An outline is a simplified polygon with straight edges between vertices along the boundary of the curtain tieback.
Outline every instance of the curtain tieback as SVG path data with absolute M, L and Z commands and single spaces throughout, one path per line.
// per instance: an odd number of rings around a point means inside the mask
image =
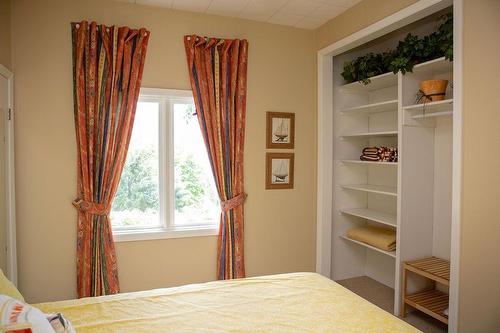
M 246 193 L 242 193 L 232 198 L 225 201 L 221 202 L 221 211 L 226 212 L 237 207 L 242 205 L 246 199 L 247 195 Z
M 80 198 L 76 198 L 72 203 L 75 208 L 80 211 L 94 215 L 100 215 L 104 216 L 109 215 L 110 209 L 108 208 L 103 204 L 86 201 Z

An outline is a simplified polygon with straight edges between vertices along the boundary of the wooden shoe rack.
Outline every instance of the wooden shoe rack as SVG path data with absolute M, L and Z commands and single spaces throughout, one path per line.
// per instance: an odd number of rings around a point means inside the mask
M 407 306 L 410 306 L 429 315 L 448 325 L 448 317 L 443 313 L 449 307 L 449 295 L 436 289 L 427 290 L 411 294 L 407 294 L 408 273 L 411 272 L 441 284 L 445 286 L 449 286 L 450 274 L 450 262 L 436 257 L 428 257 L 416 260 L 404 262 L 403 267 L 402 305 L 402 317 L 406 316 Z

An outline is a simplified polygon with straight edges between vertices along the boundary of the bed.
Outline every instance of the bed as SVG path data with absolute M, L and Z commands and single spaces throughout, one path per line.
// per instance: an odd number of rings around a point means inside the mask
M 320 275 L 313 273 L 292 273 L 276 275 L 189 285 L 174 288 L 160 289 L 98 297 L 39 304 L 34 305 L 46 313 L 62 313 L 71 321 L 77 332 L 81 333 L 94 332 L 268 332 L 399 332 L 421 332 L 394 316 L 377 307 L 336 283 Z

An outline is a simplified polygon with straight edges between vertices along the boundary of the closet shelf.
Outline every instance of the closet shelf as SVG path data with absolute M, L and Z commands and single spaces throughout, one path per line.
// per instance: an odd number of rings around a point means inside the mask
M 341 185 L 342 188 L 345 189 L 361 191 L 366 192 L 386 195 L 393 196 L 397 196 L 397 187 L 387 186 L 378 185 L 366 184 L 357 184 L 355 185 Z
M 397 166 L 398 164 L 398 162 L 391 162 L 373 161 L 354 160 L 342 160 L 341 159 L 342 163 L 351 164 L 371 165 L 388 165 Z
M 364 247 L 369 249 L 386 255 L 391 257 L 396 258 L 396 252 L 394 251 L 391 252 L 382 250 L 367 244 L 356 240 L 350 239 L 349 237 L 345 236 L 340 236 L 341 238 L 350 242 Z
M 423 73 L 430 72 L 433 74 L 439 74 L 448 73 L 453 71 L 453 62 L 445 59 L 445 57 L 441 57 L 436 59 L 415 65 L 413 69 L 412 73 Z
M 370 83 L 366 85 L 360 81 L 350 83 L 343 85 L 340 87 L 342 90 L 354 92 L 368 92 L 372 91 L 386 88 L 398 85 L 398 80 L 397 75 L 391 72 L 387 73 L 376 76 L 370 78 Z
M 371 132 L 352 134 L 345 135 L 339 136 L 343 139 L 358 138 L 362 138 L 381 137 L 393 137 L 398 135 L 398 131 L 387 131 L 383 132 Z
M 413 116 L 412 118 L 415 119 L 425 119 L 439 117 L 448 116 L 452 116 L 454 112 L 450 111 L 443 111 L 441 112 L 437 112 L 429 113 L 418 115 Z
M 379 113 L 383 112 L 392 111 L 397 111 L 398 107 L 398 99 L 381 102 L 363 105 L 355 107 L 347 108 L 339 111 L 341 114 L 346 115 L 369 114 Z
M 419 113 L 414 115 L 413 118 L 423 118 L 437 116 L 437 114 L 444 115 L 445 112 L 451 116 L 453 109 L 453 99 L 447 99 L 445 100 L 432 102 L 424 104 L 418 104 L 407 106 L 403 108 L 405 111 L 416 112 L 418 111 Z
M 396 228 L 397 223 L 397 219 L 396 215 L 382 212 L 366 208 L 351 208 L 349 209 L 341 209 L 340 212 L 344 214 L 366 219 L 371 221 L 390 226 Z

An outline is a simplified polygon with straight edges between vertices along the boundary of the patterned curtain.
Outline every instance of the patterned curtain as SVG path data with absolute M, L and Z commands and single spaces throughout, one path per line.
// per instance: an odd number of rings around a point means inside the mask
M 243 161 L 246 105 L 247 71 L 248 45 L 247 40 L 207 38 L 196 36 L 185 36 L 184 40 L 191 83 L 199 122 L 203 135 L 210 161 L 221 204 L 221 212 L 218 245 L 217 269 L 218 279 L 245 278 L 243 233 L 244 223 L 244 213 L 243 204 L 246 196 L 244 192 Z
M 110 27 L 84 22 L 72 23 L 74 91 L 74 109 L 78 158 L 78 198 L 72 202 L 78 211 L 77 238 L 77 284 L 79 297 L 98 296 L 119 292 L 119 286 L 116 257 L 109 215 L 113 199 L 116 193 L 126 156 L 131 135 L 139 92 L 149 36 L 149 32 L 144 29 L 135 30 L 127 27 Z

